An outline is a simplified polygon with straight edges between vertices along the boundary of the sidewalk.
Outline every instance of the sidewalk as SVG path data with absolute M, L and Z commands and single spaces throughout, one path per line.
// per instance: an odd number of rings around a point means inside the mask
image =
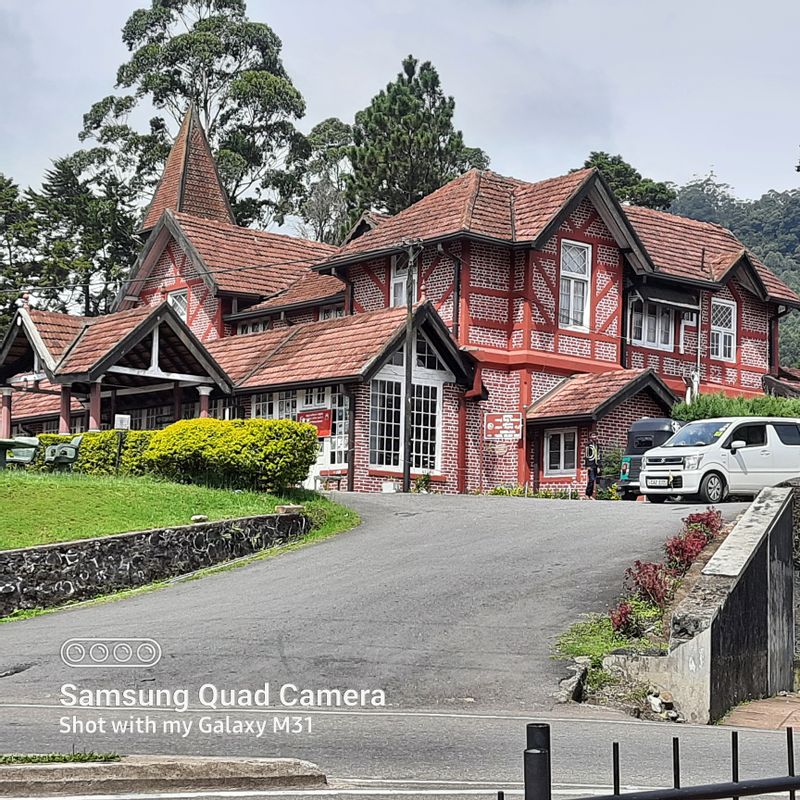
M 767 730 L 776 730 L 788 727 L 800 727 L 800 695 L 792 693 L 785 696 L 779 696 L 750 702 L 737 707 L 721 723 L 726 726 L 741 728 L 757 728 Z

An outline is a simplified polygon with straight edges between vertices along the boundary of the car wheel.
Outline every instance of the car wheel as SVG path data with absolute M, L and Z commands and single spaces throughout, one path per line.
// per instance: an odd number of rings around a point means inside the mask
M 654 503 L 658 504 L 663 503 L 667 500 L 668 495 L 648 495 L 647 498 L 648 502 Z
M 710 472 L 701 480 L 699 495 L 703 502 L 710 503 L 718 503 L 724 501 L 727 489 L 724 478 L 719 474 L 715 472 Z

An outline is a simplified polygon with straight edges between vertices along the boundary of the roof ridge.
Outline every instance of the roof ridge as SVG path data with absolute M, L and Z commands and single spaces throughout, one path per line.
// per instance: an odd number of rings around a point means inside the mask
M 471 229 L 472 218 L 480 191 L 483 175 L 483 171 L 476 169 L 475 186 L 465 205 L 464 211 L 462 217 L 462 229 L 467 230 Z

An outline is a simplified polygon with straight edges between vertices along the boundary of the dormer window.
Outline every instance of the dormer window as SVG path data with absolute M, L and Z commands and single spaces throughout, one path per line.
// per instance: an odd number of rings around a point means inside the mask
M 710 356 L 714 359 L 733 363 L 736 359 L 736 306 L 734 302 L 714 298 L 711 302 Z
M 167 301 L 181 319 L 186 322 L 188 318 L 188 290 L 180 290 L 178 291 L 170 292 L 167 296 Z
M 589 306 L 591 271 L 591 245 L 563 240 L 561 247 L 559 325 L 563 328 L 589 330 Z

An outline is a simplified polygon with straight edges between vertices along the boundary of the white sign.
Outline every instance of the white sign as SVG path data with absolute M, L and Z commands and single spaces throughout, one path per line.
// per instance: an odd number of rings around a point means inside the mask
M 114 429 L 119 430 L 130 430 L 131 426 L 131 415 L 115 414 L 114 419 Z

